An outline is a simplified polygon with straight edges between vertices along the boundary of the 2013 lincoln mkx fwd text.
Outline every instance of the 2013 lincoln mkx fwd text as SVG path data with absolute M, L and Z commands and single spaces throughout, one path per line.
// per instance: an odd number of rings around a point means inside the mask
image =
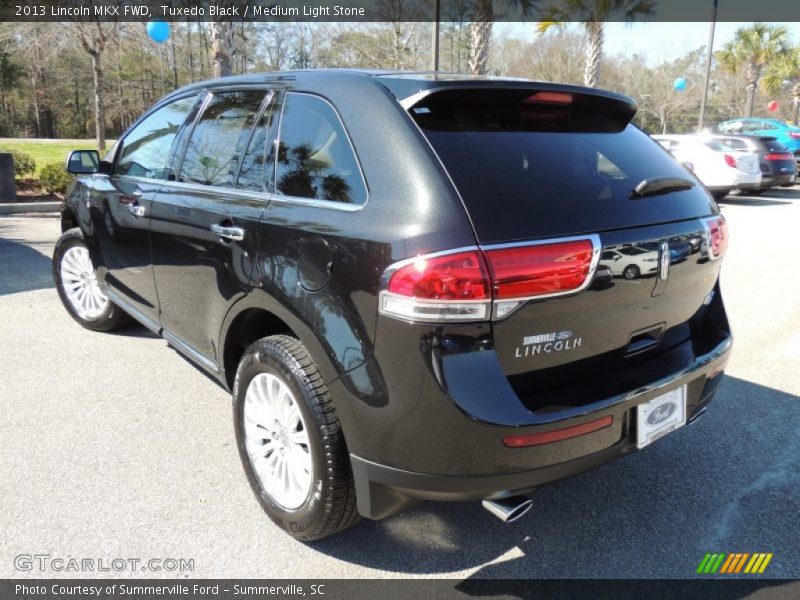
M 89 330 L 111 331 L 134 319 L 158 335 L 233 393 L 233 415 L 239 453 L 250 485 L 267 514 L 288 533 L 307 542 L 353 526 L 359 517 L 386 518 L 420 500 L 477 500 L 505 522 L 523 515 L 537 486 L 584 471 L 645 447 L 702 415 L 718 386 L 733 343 L 717 280 L 729 237 L 724 219 L 710 194 L 690 172 L 630 122 L 637 108 L 631 99 L 613 93 L 559 84 L 423 73 L 322 70 L 249 75 L 193 84 L 165 97 L 126 132 L 102 161 L 95 151 L 75 150 L 68 159 L 68 170 L 78 176 L 65 198 L 52 272 L 68 314 Z

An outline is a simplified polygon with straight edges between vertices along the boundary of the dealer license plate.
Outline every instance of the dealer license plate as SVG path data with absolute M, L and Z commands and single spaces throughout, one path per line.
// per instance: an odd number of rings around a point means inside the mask
M 659 396 L 637 407 L 637 447 L 642 448 L 682 426 L 686 423 L 686 385 Z

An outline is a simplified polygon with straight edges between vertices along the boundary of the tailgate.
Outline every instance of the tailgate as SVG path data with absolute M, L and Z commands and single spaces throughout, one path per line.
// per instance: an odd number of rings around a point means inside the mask
M 718 278 L 719 261 L 709 260 L 703 219 L 719 211 L 700 183 L 662 147 L 628 122 L 632 114 L 590 93 L 537 92 L 534 88 L 525 90 L 457 90 L 432 94 L 409 109 L 450 175 L 463 200 L 493 276 L 493 343 L 502 368 L 522 400 L 532 409 L 555 404 L 548 394 L 613 372 L 630 372 L 632 367 L 690 339 L 692 318 L 709 303 Z M 548 290 L 547 297 L 531 295 L 504 308 L 492 252 L 500 252 L 509 289 Z M 594 270 L 582 263 L 593 276 L 581 286 L 568 287 L 575 279 L 568 266 L 587 259 L 580 240 L 594 252 Z M 652 193 L 636 194 L 633 189 L 649 181 L 680 181 L 687 185 L 651 189 Z M 744 166 L 758 170 L 758 163 L 744 165 L 754 155 L 742 156 Z M 533 280 L 539 277 L 550 278 L 546 285 Z M 626 386 L 621 377 L 614 385 Z M 534 245 L 541 249 L 525 254 Z M 625 389 L 603 391 L 621 393 Z

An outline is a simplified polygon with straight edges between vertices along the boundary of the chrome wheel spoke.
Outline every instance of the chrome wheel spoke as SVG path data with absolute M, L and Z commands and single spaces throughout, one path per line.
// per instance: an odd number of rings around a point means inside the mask
M 108 304 L 108 298 L 98 284 L 92 263 L 87 248 L 80 246 L 75 246 L 68 249 L 61 258 L 60 271 L 62 285 L 68 301 L 80 318 L 88 320 L 95 319 L 101 316 Z
M 263 488 L 277 503 L 287 509 L 293 510 L 302 506 L 310 493 L 313 476 L 313 467 L 307 430 L 299 405 L 288 385 L 279 377 L 271 373 L 260 373 L 251 380 L 245 395 L 243 413 L 245 445 L 253 469 Z

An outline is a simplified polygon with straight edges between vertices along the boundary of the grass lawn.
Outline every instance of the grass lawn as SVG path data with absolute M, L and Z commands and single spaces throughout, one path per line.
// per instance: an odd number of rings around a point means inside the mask
M 95 140 L 52 140 L 30 139 L 17 139 L 1 138 L 0 143 L 0 149 L 15 149 L 27 153 L 35 160 L 37 168 L 36 177 L 38 178 L 39 171 L 46 165 L 52 163 L 64 164 L 67 154 L 70 150 L 83 149 L 97 149 Z M 107 147 L 111 146 L 114 141 L 107 141 Z

